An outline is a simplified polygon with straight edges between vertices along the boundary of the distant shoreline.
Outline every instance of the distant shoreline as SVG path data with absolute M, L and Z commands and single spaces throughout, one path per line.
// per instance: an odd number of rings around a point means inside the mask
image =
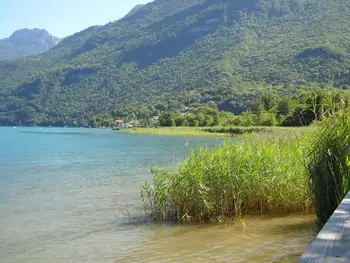
M 191 127 L 161 127 L 159 128 L 141 128 L 125 129 L 121 129 L 120 132 L 121 133 L 129 134 L 142 135 L 167 136 L 192 136 L 213 137 L 230 137 L 231 135 L 232 134 L 220 133 L 211 133 L 207 131 L 206 132 L 203 128 Z
M 276 134 L 288 132 L 292 134 L 297 133 L 304 132 L 314 128 L 310 127 L 260 127 L 256 126 L 252 127 L 242 127 L 236 126 L 238 127 L 171 127 L 149 128 L 144 128 L 122 129 L 119 131 L 120 133 L 140 135 L 168 136 L 189 136 L 212 137 L 230 137 L 246 135 L 251 134 L 259 134 L 263 133 L 272 135 Z
M 263 127 L 259 126 L 245 127 L 238 126 L 226 127 L 169 127 L 147 128 L 131 128 L 116 130 L 111 129 L 113 128 L 97 127 L 82 127 L 46 126 L 0 126 L 0 128 L 28 128 L 47 129 L 51 128 L 70 129 L 92 129 L 109 130 L 116 133 L 134 135 L 168 136 L 178 136 L 201 137 L 212 137 L 221 138 L 226 137 L 226 138 L 251 134 L 271 133 L 272 134 L 283 132 L 297 132 L 297 133 L 311 129 L 311 127 Z

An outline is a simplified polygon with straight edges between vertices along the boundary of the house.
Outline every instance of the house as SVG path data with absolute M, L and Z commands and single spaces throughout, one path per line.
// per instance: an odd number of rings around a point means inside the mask
M 124 120 L 116 120 L 115 123 L 116 127 L 123 127 L 124 125 Z
M 159 118 L 158 116 L 153 116 L 151 119 L 153 120 L 155 124 L 158 124 Z

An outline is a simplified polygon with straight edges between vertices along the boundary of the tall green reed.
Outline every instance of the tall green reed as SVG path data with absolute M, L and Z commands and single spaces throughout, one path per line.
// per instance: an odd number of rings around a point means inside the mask
M 306 165 L 308 172 L 310 187 L 312 194 L 312 199 L 315 207 L 316 221 L 319 230 L 323 227 L 350 189 L 350 117 L 349 110 L 345 108 L 345 103 L 344 106 L 336 111 L 328 115 L 321 125 L 319 130 L 314 133 L 310 140 L 310 145 L 307 154 L 307 158 Z
M 207 148 L 200 148 L 191 152 L 190 156 L 181 164 L 176 172 L 168 172 L 155 169 L 152 170 L 154 182 L 150 184 L 146 183 L 142 191 L 142 195 L 147 213 L 157 220 L 165 221 L 216 220 L 220 221 L 229 218 L 238 218 L 248 214 L 283 214 L 297 211 L 302 212 L 307 211 L 311 206 L 310 196 L 307 179 L 302 161 L 303 157 L 299 143 L 296 139 L 258 140 L 248 138 L 234 142 L 228 142 L 213 149 Z
M 235 135 L 239 135 L 252 133 L 267 132 L 271 131 L 272 130 L 266 127 L 239 127 L 233 126 L 231 127 L 214 127 L 204 128 L 203 130 L 210 133 L 219 133 Z

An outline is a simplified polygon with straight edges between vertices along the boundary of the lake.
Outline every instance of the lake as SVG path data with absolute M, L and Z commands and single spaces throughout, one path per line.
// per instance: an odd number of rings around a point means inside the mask
M 227 262 L 295 262 L 306 249 L 312 238 L 313 221 L 311 216 L 292 216 L 281 218 L 252 218 L 234 223 L 193 225 L 159 224 L 145 222 L 143 215 L 140 194 L 141 185 L 147 180 L 151 180 L 150 167 L 155 166 L 173 170 L 188 154 L 191 148 L 201 145 L 213 146 L 222 143 L 222 139 L 185 137 L 166 137 L 130 135 L 103 129 L 33 128 L 10 128 L 0 127 L 0 254 L 1 262 L 55 262 L 59 263 L 78 262 Z

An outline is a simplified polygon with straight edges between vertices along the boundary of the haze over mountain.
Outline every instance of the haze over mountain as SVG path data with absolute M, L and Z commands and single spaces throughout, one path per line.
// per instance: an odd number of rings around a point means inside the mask
M 74 122 L 85 125 L 92 116 L 112 115 L 121 117 L 141 114 L 144 110 L 161 104 L 167 109 L 177 109 L 195 104 L 216 103 L 219 108 L 237 113 L 249 107 L 249 102 L 265 85 L 272 85 L 279 93 L 296 92 L 302 87 L 331 85 L 337 87 L 347 88 L 350 84 L 350 1 L 334 0 L 156 0 L 151 3 L 136 8 L 121 20 L 100 27 L 94 26 L 66 38 L 48 52 L 36 57 L 30 57 L 17 61 L 0 61 L 0 120 L 2 124 L 30 125 L 34 124 L 61 125 Z
M 37 55 L 43 53 L 47 51 L 59 43 L 59 39 L 49 34 L 46 30 L 42 29 L 21 29 L 16 31 L 9 37 L 4 39 L 0 39 L 0 60 L 9 59 L 23 58 L 28 56 Z

